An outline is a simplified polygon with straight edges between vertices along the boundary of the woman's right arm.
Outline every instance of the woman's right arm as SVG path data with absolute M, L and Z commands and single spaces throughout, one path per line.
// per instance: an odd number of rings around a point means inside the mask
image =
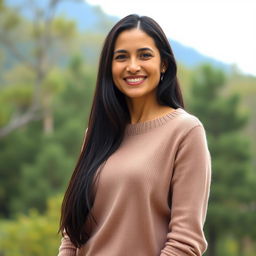
M 64 235 L 61 240 L 61 244 L 59 248 L 59 252 L 58 256 L 75 256 L 76 254 L 76 249 L 77 249 L 74 245 L 70 240 L 67 234 L 65 232 Z

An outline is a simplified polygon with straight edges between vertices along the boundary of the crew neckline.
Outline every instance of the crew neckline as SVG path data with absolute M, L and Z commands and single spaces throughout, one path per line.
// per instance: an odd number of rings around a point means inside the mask
M 129 123 L 126 125 L 125 134 L 128 135 L 134 135 L 138 134 L 143 133 L 150 130 L 163 125 L 167 123 L 168 121 L 185 112 L 186 111 L 181 108 L 177 108 L 177 109 L 171 111 L 164 115 L 148 121 L 136 123 L 134 124 Z

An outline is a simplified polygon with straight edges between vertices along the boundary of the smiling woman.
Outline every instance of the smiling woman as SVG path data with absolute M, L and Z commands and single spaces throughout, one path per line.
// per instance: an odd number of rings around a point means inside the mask
M 164 73 L 166 68 L 164 63 L 161 60 L 160 53 L 155 44 L 153 39 L 144 32 L 138 28 L 136 28 L 122 32 L 118 37 L 115 44 L 113 61 L 112 62 L 112 70 L 113 80 L 118 89 L 126 96 L 127 105 L 131 107 L 134 98 L 139 98 L 140 101 L 148 102 L 147 104 L 157 105 L 156 89 L 160 79 L 160 72 Z
M 183 256 L 187 255 L 201 256 L 207 247 L 203 230 L 209 194 L 211 171 L 211 163 L 203 124 L 194 116 L 185 111 L 182 96 L 176 74 L 177 68 L 173 53 L 164 32 L 154 20 L 145 16 L 129 15 L 118 22 L 107 35 L 101 54 L 96 89 L 86 134 L 81 152 L 63 201 L 60 227 L 63 237 L 59 250 L 59 256 L 131 256 Z

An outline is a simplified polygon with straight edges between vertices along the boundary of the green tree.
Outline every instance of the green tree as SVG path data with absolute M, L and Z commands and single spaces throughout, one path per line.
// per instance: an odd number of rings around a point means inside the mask
M 0 164 L 0 216 L 10 218 L 17 211 L 22 211 L 31 207 L 37 208 L 41 211 L 45 209 L 47 197 L 63 190 L 72 171 L 79 151 L 85 127 L 89 100 L 92 94 L 93 74 L 93 67 L 84 69 L 82 59 L 76 64 L 67 65 L 72 50 L 70 46 L 77 35 L 75 23 L 58 17 L 54 17 L 54 10 L 60 1 L 49 0 L 43 8 L 36 5 L 38 1 L 31 1 L 33 6 L 24 5 L 33 14 L 40 12 L 39 16 L 35 15 L 34 23 L 22 17 L 18 10 L 7 6 L 2 2 L 0 8 L 0 51 L 5 53 L 3 57 L 5 61 L 0 83 Z M 48 42 L 47 47 L 44 40 Z M 59 68 L 54 66 L 59 64 Z
M 48 78 L 44 87 L 45 93 L 51 92 L 57 88 L 57 92 L 51 101 L 52 115 L 55 121 L 55 130 L 50 134 L 42 133 L 41 120 L 13 132 L 11 136 L 3 137 L 0 146 L 1 153 L 0 158 L 1 165 L 0 172 L 0 198 L 1 208 L 0 215 L 6 217 L 10 217 L 16 212 L 25 212 L 31 208 L 35 208 L 41 212 L 45 210 L 47 197 L 63 192 L 70 177 L 79 153 L 85 130 L 87 121 L 89 106 L 90 105 L 95 82 L 95 74 L 93 70 L 85 65 L 80 57 L 76 56 L 71 59 L 67 69 L 61 72 L 54 71 Z M 8 89 L 8 93 L 4 94 L 4 99 L 10 99 L 16 96 Z M 22 93 L 18 94 L 22 104 Z M 24 93 L 24 97 L 28 94 Z
M 23 255 L 30 256 L 36 256 L 57 255 L 58 248 L 60 241 L 60 237 L 57 233 L 60 214 L 60 209 L 62 198 L 59 196 L 55 196 L 48 201 L 46 214 L 41 215 L 35 210 L 30 210 L 29 215 L 19 215 L 13 220 L 0 220 L 0 255 L 7 256 L 19 256 Z
M 248 120 L 248 116 L 239 110 L 239 105 L 240 97 L 236 94 L 226 96 L 222 93 L 225 86 L 225 74 L 220 70 L 215 69 L 208 65 L 202 65 L 194 74 L 191 85 L 191 97 L 189 103 L 189 110 L 194 114 L 199 117 L 206 129 L 209 147 L 212 158 L 212 182 L 208 213 L 206 224 L 209 246 L 207 255 L 212 256 L 217 256 L 216 248 L 219 240 L 228 234 L 232 234 L 239 238 L 238 240 L 248 232 L 244 226 L 239 224 L 243 218 L 243 223 L 250 219 L 252 208 L 252 204 L 255 204 L 255 198 L 252 196 L 254 191 L 250 177 L 250 153 L 249 140 L 243 135 L 243 129 Z
M 21 171 L 21 177 L 23 181 L 18 188 L 18 196 L 12 198 L 12 203 L 11 207 L 14 212 L 27 212 L 27 208 L 28 209 L 34 208 L 41 212 L 44 212 L 46 208 L 47 199 L 63 191 L 67 183 L 74 165 L 73 159 L 67 156 L 63 147 L 56 143 L 46 142 L 36 157 L 34 163 L 24 164 Z
M 19 187 L 23 182 L 21 170 L 24 163 L 33 163 L 35 160 L 35 158 L 39 152 L 42 144 L 42 140 L 41 125 L 37 122 L 36 122 L 22 130 L 17 130 L 11 134 L 13 135 L 2 138 L 0 145 L 0 164 L 0 206 L 1 204 L 0 213 L 0 217 L 11 217 L 13 213 L 12 205 L 15 198 L 19 198 L 21 200 L 19 193 Z
M 43 119 L 44 132 L 49 133 L 53 131 L 51 116 L 51 98 L 49 86 L 46 94 L 43 86 L 47 83 L 48 75 L 54 66 L 61 61 L 64 61 L 71 44 L 77 33 L 75 23 L 59 17 L 55 17 L 55 10 L 62 0 L 46 0 L 43 6 L 37 1 L 33 0 L 26 4 L 24 0 L 23 4 L 31 17 L 32 21 L 25 18 L 14 8 L 9 7 L 2 2 L 0 10 L 0 47 L 6 52 L 7 66 L 14 66 L 18 63 L 28 69 L 32 74 L 32 93 L 29 102 L 30 103 L 24 110 L 16 107 L 9 113 L 9 117 L 5 124 L 1 124 L 0 131 L 0 138 L 5 136 L 16 129 L 25 125 L 36 119 Z

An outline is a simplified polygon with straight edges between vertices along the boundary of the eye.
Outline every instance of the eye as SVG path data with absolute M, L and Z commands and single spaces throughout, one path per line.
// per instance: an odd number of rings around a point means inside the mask
M 144 59 L 148 59 L 152 57 L 152 54 L 150 53 L 142 53 L 138 56 L 140 56 L 140 58 Z
M 113 58 L 116 60 L 125 60 L 126 56 L 125 54 L 120 54 L 118 55 L 117 55 Z

